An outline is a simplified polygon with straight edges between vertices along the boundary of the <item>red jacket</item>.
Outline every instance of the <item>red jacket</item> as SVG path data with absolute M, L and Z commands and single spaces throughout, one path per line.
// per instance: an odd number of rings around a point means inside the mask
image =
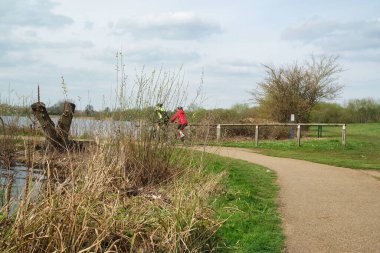
M 174 115 L 170 121 L 170 122 L 174 122 L 178 117 L 178 124 L 188 124 L 188 122 L 185 116 L 185 114 L 183 110 L 181 109 L 179 109 L 175 115 Z

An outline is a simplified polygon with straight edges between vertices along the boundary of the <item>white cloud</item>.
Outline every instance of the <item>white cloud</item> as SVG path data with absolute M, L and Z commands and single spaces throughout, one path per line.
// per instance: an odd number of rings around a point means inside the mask
M 80 48 L 91 48 L 93 45 L 91 41 L 79 41 L 81 40 L 74 41 L 76 40 L 60 42 L 56 41 L 41 41 L 37 40 L 31 41 L 19 40 L 15 39 L 11 40 L 7 39 L 9 40 L 0 40 L 0 50 L 4 52 L 6 51 L 21 50 L 27 51 L 31 49 L 33 49 L 33 50 L 42 48 L 47 49 L 57 49 Z
M 35 64 L 39 62 L 38 58 L 32 55 L 24 53 L 21 54 L 16 52 L 8 52 L 0 55 L 0 67 L 3 69 L 7 68 L 8 70 L 9 68 L 24 67 L 33 64 Z M 2 71 L 0 71 L 4 77 L 5 73 Z M 1 46 L 0 44 L 0 51 L 2 51 Z
M 346 96 L 357 94 L 349 87 L 360 87 L 362 94 L 374 94 L 379 81 L 377 71 L 380 61 L 379 4 L 375 1 L 365 1 L 359 5 L 348 2 L 344 4 L 326 0 L 311 4 L 299 4 L 296 9 L 289 0 L 277 4 L 272 1 L 239 1 L 235 3 L 210 1 L 188 1 L 152 0 L 144 1 L 112 0 L 108 1 L 74 0 L 0 0 L 0 93 L 6 92 L 8 84 L 20 93 L 35 92 L 35 86 L 39 82 L 45 96 L 52 100 L 60 98 L 60 76 L 64 75 L 73 96 L 87 97 L 89 89 L 95 106 L 99 107 L 103 95 L 109 96 L 116 79 L 115 75 L 116 51 L 122 49 L 130 83 L 138 70 L 144 66 L 149 69 L 184 67 L 185 78 L 192 86 L 198 86 L 200 73 L 204 70 L 204 90 L 210 97 L 208 104 L 213 106 L 218 99 L 225 107 L 246 99 L 249 90 L 265 77 L 260 63 L 276 66 L 303 60 L 311 54 L 339 54 L 344 70 L 342 82 L 348 86 Z M 366 85 L 361 81 L 368 77 Z
M 76 40 L 60 42 L 56 41 L 48 41 L 34 40 L 32 41 L 22 40 L 14 38 L 15 39 L 0 40 L 0 52 L 2 52 L 0 55 L 0 68 L 18 67 L 27 66 L 25 65 L 34 64 L 48 62 L 49 58 L 45 58 L 44 55 L 54 51 L 59 54 L 63 54 L 65 51 L 67 55 L 69 51 L 79 49 L 85 49 L 92 48 L 93 46 L 92 42 L 88 41 L 74 41 Z
M 153 44 L 151 45 L 145 45 L 141 46 L 131 45 L 123 50 L 123 59 L 126 65 L 136 65 L 140 66 L 149 65 L 153 67 L 159 67 L 163 65 L 167 67 L 171 65 L 178 66 L 186 63 L 190 63 L 197 62 L 201 59 L 201 55 L 197 52 L 193 50 L 183 50 L 179 49 L 162 47 L 158 45 Z M 116 58 L 115 53 L 117 52 L 110 49 L 106 49 L 101 51 L 91 51 L 91 53 L 86 54 L 82 57 L 86 60 L 91 61 L 97 61 L 107 65 L 112 66 L 116 63 Z
M 73 23 L 72 19 L 66 16 L 54 14 L 52 10 L 56 4 L 51 1 L 47 0 L 37 0 L 33 1 L 23 0 L 1 0 L 0 5 L 0 22 L 2 29 L 9 28 L 13 26 L 47 27 L 52 28 L 57 27 L 61 27 L 65 25 Z
M 207 20 L 190 12 L 175 12 L 173 13 L 163 13 L 156 15 L 146 15 L 141 18 L 122 20 L 117 23 L 114 28 L 114 32 L 117 34 L 130 34 L 133 36 L 140 38 L 157 38 L 171 40 L 195 40 L 215 34 L 221 33 L 222 31 L 220 24 L 214 21 Z
M 160 48 L 145 48 L 147 49 L 135 50 L 126 52 L 126 59 L 136 63 L 144 64 L 147 63 L 158 64 L 156 63 L 162 64 L 166 63 L 167 64 L 171 63 L 178 64 L 182 64 L 186 62 L 190 62 L 199 60 L 200 56 L 197 52 L 191 51 L 174 50 L 170 49 Z
M 49 0 L 1 0 L 0 5 L 0 32 L 2 35 L 0 39 L 0 66 L 8 68 L 12 66 L 22 66 L 38 62 L 45 62 L 42 56 L 36 51 L 41 50 L 45 51 L 61 49 L 66 51 L 72 48 L 90 48 L 94 46 L 91 42 L 75 38 L 67 38 L 63 40 L 60 38 L 54 38 L 53 34 L 67 26 L 73 23 L 73 20 L 67 16 L 55 14 L 53 11 L 56 4 Z
M 306 44 L 312 44 L 323 49 L 324 50 L 330 52 L 338 52 L 359 51 L 373 49 L 380 49 L 380 21 L 378 20 L 367 20 L 346 22 L 313 20 L 309 20 L 292 28 L 285 30 L 282 35 L 283 39 L 288 40 L 301 41 Z
M 261 65 L 257 62 L 238 58 L 234 59 L 220 59 L 213 63 L 205 65 L 205 71 L 210 74 L 215 75 L 227 77 L 231 77 L 250 78 L 261 75 L 262 69 Z

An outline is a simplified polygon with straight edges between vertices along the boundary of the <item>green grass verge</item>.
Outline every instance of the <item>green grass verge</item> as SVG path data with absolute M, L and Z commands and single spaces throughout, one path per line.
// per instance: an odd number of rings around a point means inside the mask
M 226 220 L 216 234 L 216 238 L 219 246 L 217 252 L 281 252 L 283 248 L 284 236 L 281 227 L 281 220 L 277 211 L 277 200 L 278 187 L 275 183 L 276 175 L 265 168 L 243 161 L 221 157 L 213 155 L 207 155 L 207 161 L 206 171 L 209 173 L 218 173 L 227 172 L 227 176 L 222 180 L 221 187 L 221 191 L 212 203 L 219 219 Z
M 260 141 L 259 145 L 256 149 L 254 141 L 244 142 L 225 142 L 221 144 L 224 146 L 248 148 L 253 149 L 263 154 L 273 156 L 294 158 L 343 167 L 359 169 L 369 169 L 380 170 L 380 123 L 373 123 L 371 124 L 349 124 L 347 127 L 347 144 L 344 148 L 341 144 L 341 129 L 336 127 L 323 127 L 323 138 L 319 139 L 301 139 L 301 147 L 297 146 L 294 140 L 272 141 Z M 317 132 L 317 128 L 311 128 L 306 137 L 315 137 Z

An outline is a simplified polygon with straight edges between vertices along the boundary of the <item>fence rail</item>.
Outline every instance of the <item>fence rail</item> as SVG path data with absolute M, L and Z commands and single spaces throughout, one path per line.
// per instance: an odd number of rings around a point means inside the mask
M 211 127 L 216 127 L 216 138 L 217 142 L 221 142 L 221 131 L 222 127 L 235 126 L 250 126 L 255 127 L 255 143 L 257 147 L 259 143 L 259 128 L 265 126 L 292 126 L 297 127 L 297 136 L 296 134 L 297 141 L 297 145 L 300 146 L 301 144 L 300 139 L 301 141 L 301 126 L 316 126 L 320 127 L 325 126 L 331 126 L 342 127 L 342 145 L 345 146 L 346 144 L 346 124 L 338 123 L 268 123 L 264 124 L 209 124 L 205 125 L 199 124 L 192 124 L 188 126 L 191 127 L 206 127 L 204 126 Z

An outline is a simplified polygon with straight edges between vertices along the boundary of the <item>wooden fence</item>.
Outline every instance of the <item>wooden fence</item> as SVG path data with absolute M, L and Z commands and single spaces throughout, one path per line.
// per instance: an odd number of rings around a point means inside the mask
M 255 143 L 257 147 L 259 144 L 259 131 L 260 127 L 267 126 L 271 127 L 278 126 L 290 126 L 297 127 L 297 133 L 296 135 L 297 145 L 300 146 L 301 142 L 300 143 L 301 137 L 301 126 L 316 126 L 320 127 L 325 126 L 335 126 L 342 127 L 342 145 L 345 146 L 346 144 L 346 124 L 342 124 L 334 123 L 331 124 L 327 123 L 273 123 L 269 124 L 219 124 L 207 125 L 195 124 L 189 125 L 190 129 L 193 125 L 193 127 L 201 126 L 216 127 L 216 138 L 217 142 L 221 141 L 221 131 L 222 127 L 237 126 L 254 126 L 255 128 Z

